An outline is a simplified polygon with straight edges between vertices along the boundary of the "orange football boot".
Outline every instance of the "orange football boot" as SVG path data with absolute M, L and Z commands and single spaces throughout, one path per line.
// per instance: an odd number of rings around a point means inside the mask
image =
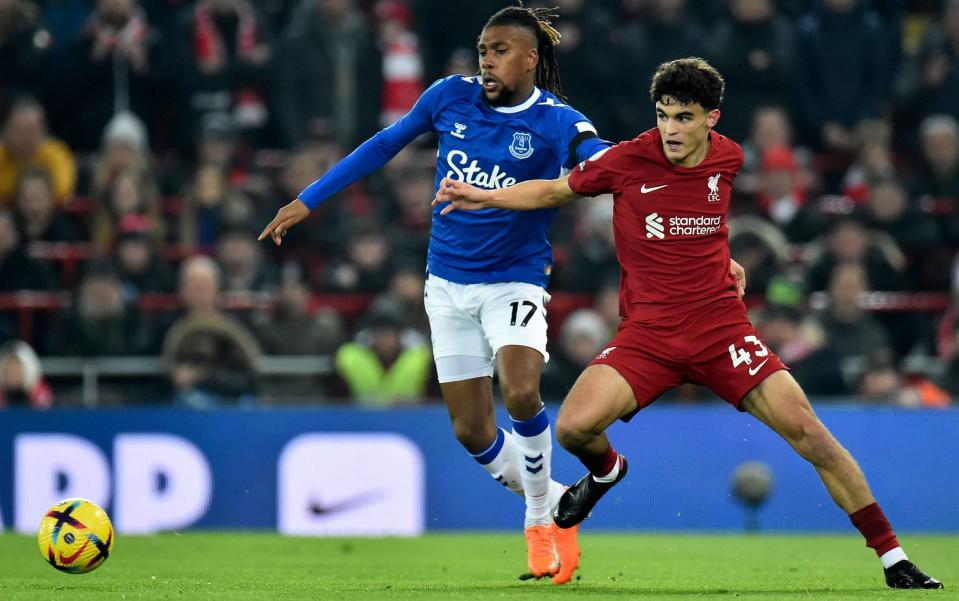
M 537 579 L 557 574 L 559 568 L 557 555 L 554 543 L 552 526 L 534 525 L 525 529 L 525 535 L 527 543 L 528 557 L 528 565 L 531 575 Z
M 570 528 L 561 528 L 554 523 L 552 527 L 553 536 L 560 562 L 560 567 L 557 573 L 553 575 L 552 579 L 555 584 L 560 585 L 567 583 L 571 580 L 575 571 L 578 567 L 581 553 L 578 543 L 578 532 L 581 525 L 578 524 Z

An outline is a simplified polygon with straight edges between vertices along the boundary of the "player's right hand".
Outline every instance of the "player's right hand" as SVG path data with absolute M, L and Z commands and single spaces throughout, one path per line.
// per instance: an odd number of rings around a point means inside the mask
M 270 236 L 274 242 L 278 246 L 282 244 L 282 239 L 292 226 L 306 218 L 310 214 L 310 209 L 298 198 L 279 209 L 274 218 L 263 230 L 258 237 L 259 242 Z
M 445 215 L 454 210 L 475 210 L 484 208 L 487 192 L 462 181 L 445 177 L 441 182 L 435 198 L 431 203 L 434 207 L 444 203 L 450 204 L 443 208 L 440 214 Z

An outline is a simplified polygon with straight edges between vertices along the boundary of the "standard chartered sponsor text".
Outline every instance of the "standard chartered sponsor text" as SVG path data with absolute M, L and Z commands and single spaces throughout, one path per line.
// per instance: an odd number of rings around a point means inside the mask
M 688 217 L 675 216 L 669 218 L 668 222 L 669 228 L 669 234 L 674 236 L 705 235 L 714 233 L 720 229 L 721 223 L 721 216 L 700 216 Z

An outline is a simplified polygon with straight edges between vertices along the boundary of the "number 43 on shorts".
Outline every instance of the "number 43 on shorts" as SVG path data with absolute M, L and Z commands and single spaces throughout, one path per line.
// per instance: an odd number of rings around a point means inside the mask
M 735 344 L 730 344 L 728 348 L 733 367 L 735 368 L 743 364 L 749 366 L 753 366 L 753 354 L 757 357 L 767 357 L 769 351 L 756 336 L 748 335 L 743 338 L 744 345 L 749 343 L 753 345 L 752 354 L 745 348 L 737 348 Z M 764 359 L 758 366 L 748 368 L 750 375 L 755 375 L 766 361 Z

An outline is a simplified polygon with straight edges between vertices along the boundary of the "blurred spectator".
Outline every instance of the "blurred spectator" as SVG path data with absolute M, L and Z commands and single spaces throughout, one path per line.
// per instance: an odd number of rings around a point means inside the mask
M 809 141 L 827 151 L 850 152 L 854 147 L 853 129 L 860 120 L 879 117 L 881 107 L 887 96 L 888 74 L 892 71 L 888 53 L 876 50 L 884 48 L 884 28 L 880 17 L 870 9 L 866 0 L 821 0 L 800 22 L 797 52 L 798 68 L 794 82 L 804 121 L 812 134 Z
M 230 192 L 225 172 L 214 166 L 201 166 L 196 171 L 188 193 L 179 224 L 179 243 L 188 248 L 208 249 L 213 247 L 220 235 L 226 228 L 227 206 L 233 203 L 249 203 L 249 199 L 242 199 L 242 194 Z
M 176 38 L 176 52 L 179 78 L 178 86 L 185 109 L 180 125 L 180 146 L 186 150 L 192 145 L 201 115 L 213 111 L 220 111 L 232 114 L 237 127 L 255 142 L 257 133 L 263 128 L 269 118 L 267 93 L 271 86 L 273 50 L 273 32 L 249 0 L 198 0 L 191 9 L 183 11 Z
M 855 132 L 856 159 L 843 176 L 842 193 L 857 203 L 864 203 L 870 195 L 870 184 L 881 179 L 895 179 L 897 175 L 891 142 L 891 131 L 888 124 L 879 120 L 863 120 L 857 126 Z
M 424 335 L 429 335 L 429 325 L 423 302 L 425 283 L 425 271 L 421 260 L 409 260 L 399 261 L 386 290 L 377 297 L 373 302 L 371 310 L 392 311 L 403 317 L 403 323 L 404 327 L 412 328 Z
M 52 280 L 46 266 L 27 256 L 20 244 L 20 237 L 14 217 L 7 209 L 0 207 L 0 294 L 9 293 L 25 290 L 34 290 L 43 291 L 52 289 Z M 25 325 L 35 332 L 41 319 L 38 314 L 34 314 L 34 322 L 22 325 L 20 313 L 17 309 L 0 310 L 0 342 L 21 337 L 21 328 Z
M 13 201 L 20 175 L 30 167 L 43 167 L 49 172 L 53 181 L 56 198 L 61 203 L 72 195 L 76 182 L 76 164 L 72 153 L 64 143 L 48 135 L 44 110 L 41 104 L 32 98 L 22 97 L 13 104 L 4 126 L 0 146 L 0 204 L 8 204 Z
M 767 222 L 756 217 L 747 215 L 729 220 L 729 245 L 731 256 L 742 265 L 746 272 L 749 293 L 764 294 L 775 276 L 781 273 L 787 261 L 786 250 L 788 243 L 781 231 Z
M 942 14 L 931 22 L 914 57 L 900 68 L 896 88 L 901 113 L 905 116 L 905 128 L 915 125 L 915 116 L 921 118 L 931 114 L 945 113 L 959 120 L 959 0 L 944 0 Z
M 598 313 L 591 309 L 580 309 L 571 313 L 564 322 L 561 329 L 558 349 L 551 353 L 550 360 L 544 367 L 540 391 L 545 401 L 562 401 L 582 371 L 603 349 L 610 338 L 606 322 Z
M 419 51 L 419 39 L 412 29 L 412 11 L 403 0 L 379 0 L 375 7 L 381 47 L 383 52 L 382 65 L 383 81 L 381 123 L 385 127 L 399 119 L 411 109 L 423 91 L 423 67 Z
M 53 405 L 53 391 L 43 378 L 40 361 L 36 353 L 30 345 L 22 341 L 13 340 L 0 347 L 0 409 L 15 407 L 28 407 L 34 409 L 47 409 Z
M 262 248 L 251 234 L 242 230 L 231 230 L 222 234 L 217 242 L 216 256 L 222 276 L 221 281 L 221 291 L 248 293 L 269 291 L 275 282 L 269 266 L 263 261 Z
M 811 156 L 807 148 L 795 146 L 793 128 L 790 115 L 783 106 L 768 105 L 759 107 L 752 113 L 748 138 L 742 144 L 744 155 L 744 164 L 739 175 L 734 182 L 734 193 L 756 194 L 759 186 L 759 177 L 762 170 L 762 162 L 767 150 L 776 147 L 788 148 L 792 153 L 796 166 L 795 176 L 797 185 L 807 190 L 815 187 L 815 174 L 810 167 Z M 736 199 L 735 195 L 733 201 L 735 207 Z
M 767 148 L 762 154 L 756 199 L 759 210 L 779 227 L 790 241 L 799 242 L 809 241 L 823 229 L 823 217 L 808 200 L 809 193 L 794 152 L 786 145 L 775 145 Z
M 888 335 L 879 323 L 861 308 L 861 297 L 870 288 L 866 271 L 862 265 L 852 262 L 845 262 L 835 265 L 831 275 L 828 292 L 829 305 L 817 315 L 817 322 L 824 331 L 828 333 L 830 346 L 840 357 L 843 362 L 842 368 L 853 370 L 856 363 L 861 362 L 877 353 L 889 352 L 890 344 Z
M 74 241 L 76 237 L 72 227 L 54 196 L 53 182 L 48 172 L 41 168 L 33 168 L 24 172 L 20 178 L 17 191 L 16 205 L 20 228 L 25 244 L 35 241 L 50 242 L 65 242 Z
M 826 334 L 821 327 L 804 319 L 799 310 L 793 307 L 779 304 L 769 304 L 761 312 L 756 321 L 757 327 L 764 341 L 770 346 L 789 368 L 791 374 L 810 397 L 848 395 L 850 391 L 840 370 L 840 358 L 833 347 L 828 343 Z
M 141 294 L 154 292 L 165 293 L 173 291 L 173 277 L 167 264 L 158 257 L 155 238 L 141 220 L 121 220 L 114 249 L 114 259 L 122 286 L 126 303 L 136 303 Z
M 595 294 L 593 307 L 602 318 L 606 324 L 607 332 L 607 338 L 612 339 L 618 330 L 621 321 L 620 302 L 619 293 L 620 295 L 619 277 L 607 280 L 603 284 Z
M 376 131 L 381 107 L 382 74 L 382 56 L 366 19 L 353 0 L 300 0 L 291 17 L 289 26 L 283 35 L 279 90 L 280 115 L 284 142 L 289 147 L 296 147 L 312 137 L 332 135 L 344 146 L 353 147 Z
M 563 288 L 572 291 L 594 293 L 607 281 L 616 277 L 619 271 L 613 232 L 613 200 L 611 196 L 602 196 L 580 205 L 579 210 L 582 216 L 578 221 L 581 230 L 576 241 L 575 251 L 558 274 L 558 278 Z
M 357 404 L 371 406 L 388 406 L 403 403 L 415 403 L 424 400 L 432 371 L 432 353 L 423 336 L 411 329 L 404 329 L 401 316 L 391 311 L 374 311 L 365 317 L 366 326 L 358 332 L 354 341 L 342 345 L 335 354 L 336 373 L 344 382 L 349 395 Z
M 306 228 L 292 228 L 284 239 L 284 248 L 288 247 L 296 249 L 310 245 L 310 252 L 315 254 L 317 245 L 320 251 L 331 250 L 342 243 L 349 229 L 349 223 L 352 217 L 351 204 L 338 201 L 350 193 L 342 192 L 328 199 L 312 212 Z M 328 141 L 324 143 L 312 143 L 305 147 L 288 155 L 277 183 L 275 195 L 276 208 L 288 203 L 343 156 L 336 142 Z
M 575 107 L 590 118 L 602 138 L 618 140 L 631 138 L 637 132 L 623 127 L 618 111 L 610 110 L 610 98 L 623 97 L 622 73 L 625 63 L 616 53 L 615 42 L 619 35 L 613 2 L 577 0 L 535 0 L 525 4 L 531 7 L 548 8 L 557 7 L 558 18 L 554 19 L 554 25 L 561 36 L 561 41 L 555 50 L 562 75 L 563 93 L 571 99 Z M 473 49 L 468 68 L 458 72 L 468 74 L 475 73 L 477 68 L 477 55 Z
M 725 76 L 726 87 L 721 124 L 721 133 L 741 143 L 746 137 L 751 116 L 760 105 L 772 103 L 786 105 L 792 100 L 793 67 L 796 32 L 791 22 L 777 15 L 774 0 L 729 0 L 730 18 L 721 20 L 708 37 L 705 52 L 712 64 Z
M 844 262 L 853 262 L 863 265 L 874 290 L 901 290 L 906 288 L 907 281 L 903 272 L 905 265 L 905 258 L 902 252 L 888 235 L 869 232 L 857 219 L 845 217 L 833 220 L 832 228 L 823 239 L 818 240 L 807 249 L 809 258 L 813 263 L 807 275 L 807 281 L 810 291 L 825 289 L 832 276 L 835 266 Z
M 207 257 L 197 256 L 183 262 L 180 272 L 180 295 L 187 312 L 171 326 L 163 342 L 163 359 L 174 389 L 174 403 L 196 409 L 210 408 L 226 403 L 250 403 L 257 389 L 256 367 L 261 351 L 257 342 L 241 323 L 218 308 L 217 302 L 220 286 L 220 273 L 215 263 Z
M 859 400 L 865 403 L 891 405 L 902 407 L 947 407 L 951 401 L 949 393 L 926 378 L 915 374 L 906 377 L 888 356 L 879 355 L 870 360 L 860 376 L 857 389 Z
M 48 272 L 44 265 L 27 256 L 23 250 L 20 237 L 14 217 L 8 210 L 0 207 L 0 293 L 22 290 L 48 290 L 52 288 L 52 282 Z
M 955 217 L 959 209 L 959 122 L 951 116 L 939 114 L 927 117 L 922 123 L 919 130 L 922 154 L 922 161 L 917 172 L 910 181 L 909 188 L 913 197 L 926 197 L 927 201 L 932 200 L 945 241 L 954 246 L 959 245 L 959 220 Z
M 382 231 L 372 224 L 364 224 L 357 227 L 351 234 L 347 242 L 344 255 L 337 259 L 328 267 L 323 284 L 324 288 L 340 292 L 373 293 L 385 289 L 392 275 L 391 250 L 389 241 Z
M 616 39 L 619 48 L 611 56 L 621 57 L 621 68 L 628 73 L 645 74 L 637 77 L 624 77 L 620 74 L 618 90 L 626 95 L 615 99 L 614 105 L 622 114 L 623 128 L 634 136 L 636 132 L 646 131 L 651 123 L 647 108 L 637 109 L 643 105 L 636 100 L 649 97 L 649 74 L 653 73 L 662 62 L 684 56 L 698 56 L 702 54 L 705 36 L 703 31 L 687 9 L 687 0 L 649 0 L 642 3 L 644 10 L 643 18 L 628 24 L 621 29 Z
M 906 191 L 895 179 L 879 179 L 872 184 L 869 196 L 865 207 L 867 223 L 873 230 L 886 232 L 901 246 L 911 263 L 910 276 L 920 276 L 922 255 L 939 242 L 940 237 L 938 228 L 933 218 L 910 202 Z
M 114 177 L 102 196 L 97 199 L 97 204 L 91 216 L 91 235 L 94 246 L 100 253 L 106 255 L 113 249 L 119 231 L 123 228 L 129 229 L 134 228 L 149 236 L 158 244 L 164 242 L 164 226 L 156 190 L 151 181 L 144 179 L 143 172 L 131 171 L 120 172 Z
M 102 140 L 100 149 L 87 170 L 86 177 L 81 180 L 79 188 L 81 193 L 86 194 L 101 195 L 113 184 L 113 180 L 118 174 L 131 171 L 140 174 L 148 181 L 153 180 L 151 160 L 146 128 L 140 119 L 127 111 L 114 116 L 103 130 Z
M 433 211 L 430 202 L 434 194 L 435 168 L 431 169 L 411 167 L 400 173 L 393 174 L 391 190 L 396 202 L 396 213 L 387 217 L 391 225 L 389 232 L 392 247 L 396 253 L 411 256 L 425 256 L 429 243 Z
M 257 333 L 267 353 L 278 355 L 332 355 L 342 341 L 344 334 L 344 325 L 339 314 L 331 309 L 324 309 L 312 314 L 310 310 L 310 290 L 298 277 L 290 277 L 285 275 L 277 292 L 275 309 L 270 313 L 257 318 Z
M 100 141 L 101 133 L 114 115 L 129 111 L 135 114 L 152 127 L 154 135 L 159 133 L 156 120 L 163 100 L 167 97 L 162 92 L 165 84 L 164 57 L 159 33 L 152 28 L 136 0 L 96 0 L 93 12 L 88 19 L 81 36 L 74 43 L 70 53 L 71 59 L 70 77 L 64 84 L 65 89 L 76 91 L 73 100 L 75 111 L 74 127 L 78 130 L 75 142 L 77 149 L 85 151 L 95 150 Z M 91 95 L 88 90 L 97 90 Z
M 52 41 L 50 33 L 43 26 L 40 13 L 36 3 L 30 0 L 3 0 L 0 4 L 0 114 L 5 114 L 14 98 L 25 95 L 41 96 L 43 91 L 45 68 L 49 59 Z
M 153 351 L 152 332 L 146 325 L 135 304 L 126 302 L 122 285 L 115 271 L 109 265 L 93 265 L 84 276 L 78 288 L 74 309 L 62 331 L 50 332 L 52 340 L 47 344 L 56 354 L 90 356 L 115 356 L 138 355 Z

